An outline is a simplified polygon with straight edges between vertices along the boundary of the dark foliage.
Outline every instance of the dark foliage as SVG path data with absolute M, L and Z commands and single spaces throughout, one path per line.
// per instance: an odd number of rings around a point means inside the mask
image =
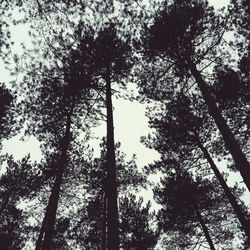
M 247 193 L 242 184 L 250 190 L 249 143 L 250 56 L 249 27 L 250 6 L 248 0 L 233 0 L 223 9 L 216 11 L 209 0 L 134 1 L 58 0 L 14 1 L 0 0 L 0 62 L 10 74 L 10 81 L 0 85 L 0 144 L 24 130 L 24 137 L 33 136 L 40 142 L 43 157 L 41 161 L 32 163 L 29 155 L 18 161 L 8 154 L 1 156 L 0 187 L 0 249 L 13 249 L 34 248 L 38 250 L 91 249 L 104 250 L 161 248 L 166 249 L 243 249 L 243 241 L 248 247 L 250 238 L 249 209 L 241 198 Z M 117 131 L 114 123 L 112 102 L 114 97 L 135 99 L 127 90 L 131 83 L 136 83 L 139 90 L 137 100 L 149 104 L 146 113 L 151 131 L 147 137 L 142 137 L 142 143 L 147 147 L 160 153 L 159 159 L 145 166 L 145 172 L 139 172 L 135 153 L 129 161 L 115 141 Z M 101 124 L 106 126 L 106 134 L 100 146 L 100 157 L 90 146 L 95 138 L 94 128 Z M 21 40 L 14 44 L 11 39 L 12 29 L 28 29 L 31 43 Z M 238 170 L 244 182 L 231 187 L 228 181 Z M 147 195 L 140 198 L 136 192 L 142 189 L 154 192 L 154 200 L 148 200 Z M 133 117 L 128 117 L 127 122 L 134 123 Z M 147 181 L 159 176 L 160 181 Z M 156 201 L 160 209 L 154 212 Z

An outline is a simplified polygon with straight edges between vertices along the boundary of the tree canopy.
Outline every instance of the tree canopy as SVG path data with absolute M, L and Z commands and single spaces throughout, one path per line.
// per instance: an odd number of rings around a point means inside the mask
M 250 216 L 249 203 L 250 177 L 249 152 L 250 42 L 249 20 L 250 11 L 249 0 L 232 0 L 219 10 L 209 0 L 155 0 L 137 1 L 35 0 L 11 1 L 1 0 L 0 5 L 0 64 L 3 68 L 4 79 L 0 79 L 0 143 L 2 151 L 0 157 L 0 248 L 48 250 L 61 249 L 95 249 L 99 250 L 140 249 L 247 249 L 250 245 Z M 16 148 L 15 141 L 20 139 L 25 146 L 32 137 L 40 146 L 42 157 L 38 161 L 32 148 L 20 158 L 14 156 L 23 150 Z M 131 147 L 132 155 L 126 152 L 126 144 L 136 143 L 136 137 L 141 139 L 141 147 L 149 153 L 139 160 L 140 149 Z M 138 117 L 132 117 L 126 105 L 127 101 L 134 105 Z M 125 116 L 123 127 L 131 129 L 121 137 L 122 130 L 118 120 Z M 139 104 L 143 109 L 146 125 L 139 119 Z M 5 150 L 6 142 L 13 140 L 13 150 Z M 129 141 L 129 134 L 134 135 L 133 142 Z M 117 103 L 123 103 L 124 112 Z M 152 157 L 157 152 L 159 158 Z M 140 126 L 138 137 L 136 130 Z

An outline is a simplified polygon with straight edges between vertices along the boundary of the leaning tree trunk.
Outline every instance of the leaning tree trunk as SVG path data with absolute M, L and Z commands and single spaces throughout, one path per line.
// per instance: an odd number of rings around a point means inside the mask
M 106 78 L 106 98 L 107 120 L 107 159 L 106 163 L 107 175 L 107 183 L 106 187 L 107 193 L 107 250 L 119 250 L 119 242 L 118 225 L 119 227 L 118 218 L 117 192 L 116 170 L 115 153 L 114 137 L 113 116 L 112 96 L 111 89 L 111 84 L 110 73 L 108 70 Z
M 204 156 L 210 165 L 215 175 L 223 189 L 235 213 L 245 233 L 248 238 L 248 241 L 250 241 L 250 221 L 247 220 L 240 206 L 237 202 L 236 199 L 232 193 L 226 182 L 218 169 L 212 158 L 207 150 L 202 144 L 199 140 L 198 145 L 199 149 L 200 148 L 204 155 Z
M 207 227 L 199 210 L 197 206 L 195 206 L 196 214 L 199 222 L 201 226 L 204 233 L 206 239 L 209 245 L 211 250 L 216 250 L 213 243 L 212 239 L 209 233 L 208 227 Z
M 233 158 L 237 168 L 240 172 L 243 179 L 249 191 L 250 191 L 250 166 L 248 161 L 240 146 L 236 140 L 233 134 L 222 115 L 221 112 L 217 106 L 215 101 L 211 94 L 209 89 L 207 85 L 202 77 L 201 73 L 197 70 L 196 66 L 193 62 L 189 61 L 188 63 L 191 73 L 195 79 L 198 86 L 208 107 L 209 113 L 214 119 L 216 124 L 222 135 L 225 142 L 226 147 L 229 151 Z
M 73 112 L 74 105 L 74 101 L 73 100 L 71 108 L 67 116 L 66 127 L 65 133 L 62 144 L 62 148 L 61 155 L 59 161 L 57 165 L 57 173 L 55 181 L 53 185 L 51 193 L 42 224 L 37 242 L 36 243 L 36 250 L 50 250 L 51 248 L 53 238 L 54 234 L 54 227 L 56 218 L 56 214 L 58 205 L 60 190 L 61 185 L 64 172 L 66 165 L 67 152 L 70 141 L 70 134 L 71 116 Z

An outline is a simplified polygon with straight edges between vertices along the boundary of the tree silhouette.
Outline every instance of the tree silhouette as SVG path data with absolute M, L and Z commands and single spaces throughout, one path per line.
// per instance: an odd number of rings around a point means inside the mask
M 161 186 L 157 186 L 154 191 L 155 197 L 158 202 L 164 206 L 159 212 L 158 217 L 159 230 L 160 229 L 168 233 L 168 228 L 180 231 L 185 234 L 195 234 L 199 235 L 199 230 L 200 228 L 208 244 L 210 249 L 216 249 L 216 244 L 220 243 L 223 244 L 233 236 L 230 232 L 232 229 L 230 228 L 229 232 L 225 231 L 224 234 L 222 229 L 225 222 L 223 215 L 216 216 L 212 211 L 217 211 L 218 207 L 223 207 L 225 206 L 220 204 L 225 202 L 221 195 L 216 183 L 215 181 L 202 180 L 199 176 L 194 180 L 189 174 L 177 169 L 176 172 L 162 178 L 161 182 Z M 216 235 L 216 229 L 221 226 L 219 235 Z M 210 223 L 214 225 L 217 224 L 212 230 L 210 227 Z M 227 208 L 223 213 L 228 214 Z M 210 216 L 205 215 L 207 210 Z M 226 245 L 222 248 L 226 250 Z
M 151 224 L 154 218 L 154 213 L 151 213 L 150 210 L 151 206 L 150 201 L 143 206 L 143 199 L 144 198 L 140 197 L 137 202 L 135 195 L 129 194 L 120 200 L 119 204 L 121 212 L 121 221 L 120 225 L 121 231 L 121 241 L 123 249 L 132 249 L 130 248 L 139 249 L 154 249 L 157 242 L 157 235 L 154 231 Z
M 117 36 L 117 32 L 114 25 L 110 24 L 101 31 L 95 41 L 95 71 L 101 76 L 105 83 L 105 90 L 106 100 L 105 100 L 107 124 L 107 150 L 106 157 L 107 183 L 108 183 L 106 192 L 107 194 L 107 249 L 119 249 L 118 217 L 117 196 L 116 166 L 115 153 L 114 134 L 112 96 L 112 91 L 111 86 L 112 82 L 119 82 L 122 77 L 127 73 L 131 66 L 128 57 L 130 50 L 130 46 L 123 41 Z
M 50 249 L 54 231 L 54 227 L 60 191 L 60 189 L 68 160 L 68 152 L 70 145 L 70 143 L 75 136 L 71 131 L 72 127 L 77 131 L 81 130 L 83 126 L 81 123 L 80 118 L 74 119 L 74 113 L 85 106 L 84 105 L 87 101 L 87 95 L 85 90 L 90 82 L 90 77 L 88 72 L 82 73 L 81 78 L 76 80 L 76 75 L 79 71 L 72 71 L 73 67 L 65 68 L 66 62 L 61 69 L 53 68 L 48 72 L 57 75 L 62 73 L 64 77 L 56 77 L 42 79 L 39 84 L 40 79 L 35 76 L 33 81 L 38 85 L 34 86 L 28 81 L 29 90 L 33 92 L 36 99 L 30 96 L 25 101 L 25 113 L 34 119 L 30 124 L 28 129 L 30 134 L 35 133 L 41 140 L 45 140 L 44 149 L 47 155 L 46 149 L 49 145 L 56 159 L 55 166 L 48 166 L 55 174 L 55 180 L 52 188 L 41 229 L 36 248 L 39 249 Z
M 9 138 L 17 133 L 20 129 L 20 125 L 17 117 L 16 102 L 16 98 L 15 98 L 13 93 L 2 84 L 0 86 L 0 139 L 1 143 L 4 139 L 9 139 Z
M 147 39 L 147 53 L 150 55 L 163 55 L 169 63 L 171 70 L 174 66 L 173 74 L 177 76 L 191 76 L 194 78 L 198 88 L 201 93 L 208 108 L 209 113 L 213 118 L 224 139 L 227 150 L 228 149 L 234 160 L 237 168 L 240 172 L 245 183 L 250 191 L 250 169 L 249 164 L 245 155 L 242 151 L 239 145 L 216 103 L 209 89 L 209 87 L 201 70 L 198 69 L 201 62 L 209 54 L 211 62 L 213 61 L 216 48 L 220 43 L 226 28 L 226 22 L 229 22 L 228 18 L 223 18 L 215 15 L 213 8 L 209 6 L 207 1 L 194 1 L 191 3 L 188 1 L 176 1 L 169 6 L 165 4 L 164 9 L 158 13 L 155 19 L 154 24 L 150 27 Z
M 85 184 L 86 192 L 89 194 L 89 198 L 84 206 L 79 208 L 78 217 L 74 230 L 77 241 L 85 243 L 81 247 L 87 246 L 96 249 L 106 249 L 107 231 L 107 187 L 106 154 L 106 141 L 104 140 L 101 145 L 102 149 L 100 158 L 95 158 L 90 162 L 89 167 L 84 174 L 86 177 Z M 127 161 L 125 159 L 125 154 L 119 150 L 120 145 L 117 143 L 116 148 L 117 183 L 118 192 L 120 196 L 122 196 L 131 189 L 135 189 L 146 184 L 146 179 L 144 175 L 138 172 L 134 159 Z M 119 204 L 119 212 L 122 217 L 121 212 L 121 207 Z
M 30 162 L 29 156 L 25 157 L 20 161 L 15 162 L 12 156 L 7 155 L 2 159 L 7 164 L 5 173 L 0 177 L 0 200 L 1 198 L 0 215 L 1 220 L 0 229 L 0 240 L 2 249 L 21 249 L 24 244 L 25 237 L 21 233 L 22 227 L 22 223 L 24 216 L 22 209 L 18 208 L 17 204 L 18 205 L 21 199 L 34 197 L 39 189 L 43 181 L 43 179 L 40 173 L 40 166 Z
M 192 159 L 195 151 L 197 158 L 204 158 L 208 163 L 218 180 L 235 212 L 247 237 L 249 238 L 249 222 L 245 214 L 243 209 L 238 203 L 234 195 L 228 186 L 222 174 L 221 174 L 212 157 L 204 144 L 210 145 L 208 143 L 211 139 L 211 135 L 209 121 L 201 108 L 200 116 L 196 115 L 192 109 L 190 100 L 184 94 L 180 94 L 174 98 L 170 102 L 170 99 L 161 112 L 153 116 L 151 111 L 150 126 L 156 129 L 155 137 L 151 137 L 147 145 L 159 151 L 162 155 L 162 161 L 152 166 L 156 167 L 162 164 L 164 168 L 164 162 L 168 163 L 167 158 L 171 159 L 171 155 L 179 155 L 180 158 L 188 159 L 188 157 Z M 202 153 L 198 156 L 197 148 Z M 197 101 L 195 98 L 196 109 L 197 111 Z

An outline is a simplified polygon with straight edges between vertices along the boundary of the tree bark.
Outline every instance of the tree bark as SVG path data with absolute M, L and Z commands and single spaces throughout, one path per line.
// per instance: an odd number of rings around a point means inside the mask
M 109 69 L 106 76 L 106 98 L 107 120 L 107 162 L 106 160 L 107 166 L 107 187 L 106 185 L 107 191 L 107 250 L 119 250 L 119 237 L 118 228 L 119 224 L 118 219 L 117 191 L 116 171 L 115 152 L 114 138 L 113 115 L 112 97 L 111 88 L 111 83 L 110 74 Z
M 228 149 L 233 158 L 237 168 L 240 172 L 243 179 L 249 191 L 250 191 L 250 166 L 248 161 L 240 146 L 236 140 L 233 134 L 222 115 L 221 112 L 217 106 L 215 101 L 211 94 L 209 89 L 207 85 L 203 79 L 201 73 L 197 69 L 195 64 L 190 60 L 188 63 L 191 73 L 194 77 L 199 88 L 208 107 L 209 112 L 215 121 L 216 124 L 221 133 L 225 143 L 226 148 Z
M 199 149 L 200 148 L 204 155 L 204 156 L 210 165 L 215 175 L 223 189 L 235 213 L 245 233 L 249 240 L 250 240 L 250 223 L 246 218 L 240 206 L 237 202 L 236 199 L 232 193 L 226 182 L 218 169 L 212 158 L 207 150 L 202 144 L 199 140 L 198 145 Z
M 107 229 L 106 231 L 107 227 L 107 206 L 106 208 L 107 202 L 107 200 L 106 189 L 104 194 L 103 201 L 103 210 L 102 227 L 102 235 L 101 250 L 106 250 L 107 244 Z
M 54 234 L 54 227 L 56 218 L 56 214 L 58 205 L 60 190 L 60 189 L 62 182 L 64 172 L 66 165 L 67 153 L 68 147 L 70 143 L 70 132 L 71 120 L 71 116 L 73 112 L 75 101 L 73 100 L 71 108 L 67 116 L 66 126 L 65 133 L 62 144 L 62 148 L 61 155 L 59 161 L 57 165 L 57 173 L 55 181 L 52 188 L 51 195 L 50 195 L 44 218 L 40 231 L 39 237 L 36 244 L 36 250 L 50 250 L 51 248 L 53 238 Z
M 214 246 L 213 242 L 209 233 L 209 231 L 207 227 L 199 210 L 197 206 L 195 207 L 196 211 L 196 214 L 199 222 L 201 226 L 204 233 L 206 239 L 209 245 L 211 250 L 216 250 Z

